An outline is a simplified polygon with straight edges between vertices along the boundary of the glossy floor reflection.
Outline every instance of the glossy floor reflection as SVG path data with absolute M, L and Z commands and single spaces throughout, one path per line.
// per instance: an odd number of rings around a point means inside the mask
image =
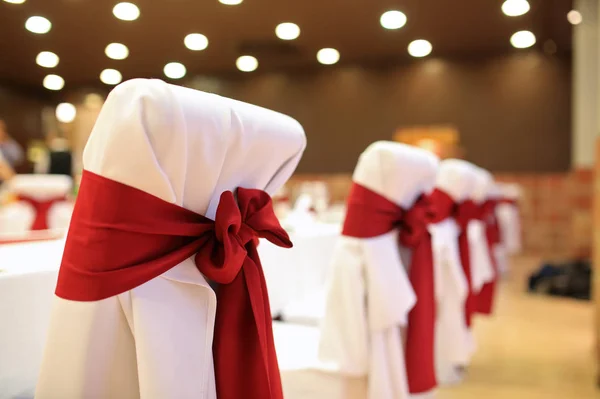
M 595 386 L 594 341 L 594 319 L 592 303 L 530 295 L 525 292 L 525 283 L 527 274 L 539 265 L 539 261 L 532 258 L 523 258 L 514 262 L 510 275 L 503 283 L 494 318 L 488 320 L 481 318 L 477 319 L 476 332 L 479 349 L 473 360 L 464 384 L 442 389 L 437 399 L 469 399 L 473 398 L 504 399 L 577 399 L 600 398 L 600 391 Z

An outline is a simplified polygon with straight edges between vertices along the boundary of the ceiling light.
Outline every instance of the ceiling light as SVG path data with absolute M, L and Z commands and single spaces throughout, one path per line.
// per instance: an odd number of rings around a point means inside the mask
M 193 33 L 187 35 L 184 40 L 184 43 L 187 48 L 194 51 L 199 51 L 203 50 L 207 48 L 209 43 L 208 39 L 205 35 L 197 33 Z
M 340 55 L 339 51 L 333 48 L 324 48 L 320 50 L 319 50 L 317 54 L 317 59 L 319 63 L 326 65 L 332 65 L 338 62 L 340 58 Z
M 580 12 L 576 10 L 571 10 L 567 15 L 567 20 L 573 25 L 577 25 L 581 23 L 582 21 L 582 16 Z
M 61 103 L 56 107 L 55 114 L 58 121 L 64 123 L 72 123 L 75 118 L 77 113 L 76 108 L 73 104 L 69 103 Z
M 286 22 L 278 25 L 275 30 L 276 35 L 279 39 L 286 40 L 293 40 L 299 37 L 300 33 L 300 29 L 298 25 L 290 22 Z
M 5 2 L 13 4 L 22 4 L 26 1 L 24 0 L 4 0 Z
M 240 56 L 236 61 L 236 65 L 239 70 L 245 72 L 251 72 L 256 70 L 257 69 L 259 64 L 258 61 L 255 57 L 247 55 L 243 55 L 245 56 Z
M 140 15 L 140 10 L 135 4 L 127 2 L 122 2 L 115 5 L 113 9 L 113 13 L 115 17 L 121 20 L 128 21 L 132 21 L 137 19 Z
M 108 85 L 115 85 L 119 84 L 122 80 L 122 75 L 118 70 L 112 69 L 105 69 L 101 72 L 100 76 L 100 80 L 104 83 Z
M 420 40 L 415 40 L 411 42 L 408 46 L 408 52 L 411 56 L 416 57 L 424 57 L 428 55 L 432 52 L 432 45 L 428 40 L 418 39 Z
M 64 86 L 65 82 L 63 78 L 60 76 L 54 74 L 50 74 L 45 77 L 43 81 L 43 85 L 46 89 L 56 91 L 61 90 Z
M 105 49 L 105 54 L 110 58 L 116 60 L 122 60 L 128 57 L 129 53 L 128 47 L 123 44 L 119 43 L 110 43 Z
M 25 28 L 29 31 L 33 33 L 40 34 L 44 34 L 50 31 L 52 26 L 51 22 L 47 19 L 43 17 L 39 16 L 33 16 L 28 18 L 25 24 Z
M 533 46 L 536 42 L 536 37 L 532 32 L 528 31 L 520 31 L 515 33 L 511 36 L 510 41 L 513 47 L 521 49 L 526 48 Z
M 186 68 L 183 64 L 176 62 L 173 62 L 166 64 L 164 68 L 164 74 L 168 77 L 172 79 L 178 79 L 183 78 L 186 74 Z
M 527 0 L 506 0 L 503 4 L 501 8 L 503 13 L 508 16 L 513 17 L 520 16 L 526 14 L 530 10 L 530 6 Z
M 219 0 L 220 3 L 227 5 L 237 5 L 241 4 L 243 0 Z
M 59 62 L 59 58 L 55 53 L 47 51 L 42 51 L 37 55 L 36 60 L 37 65 L 47 68 L 53 68 L 57 66 Z
M 381 15 L 380 19 L 380 23 L 383 28 L 391 30 L 399 29 L 403 27 L 407 22 L 407 18 L 405 14 L 400 11 L 395 10 L 391 10 L 386 12 Z

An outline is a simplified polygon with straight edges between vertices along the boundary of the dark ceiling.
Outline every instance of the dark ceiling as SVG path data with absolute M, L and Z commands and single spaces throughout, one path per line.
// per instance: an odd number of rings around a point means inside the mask
M 433 55 L 458 57 L 515 50 L 510 47 L 509 38 L 515 31 L 527 29 L 536 33 L 539 49 L 550 40 L 554 41 L 558 53 L 569 52 L 571 47 L 571 27 L 565 17 L 571 6 L 572 0 L 529 0 L 532 10 L 524 16 L 510 18 L 501 13 L 501 0 L 247 0 L 236 6 L 226 6 L 215 0 L 130 0 L 139 6 L 141 13 L 139 20 L 127 22 L 116 19 L 111 10 L 118 0 L 28 0 L 21 6 L 0 1 L 0 81 L 33 89 L 40 88 L 44 75 L 55 72 L 66 79 L 66 89 L 99 83 L 99 73 L 106 68 L 115 68 L 122 72 L 124 79 L 136 77 L 164 77 L 161 70 L 167 62 L 178 61 L 187 66 L 188 75 L 212 73 L 236 73 L 235 60 L 240 54 L 249 52 L 260 60 L 259 71 L 293 67 L 302 68 L 318 65 L 314 56 L 321 47 L 335 47 L 341 52 L 342 62 L 350 62 L 407 57 L 406 48 L 410 41 L 421 37 L 433 43 Z M 409 17 L 406 26 L 397 31 L 387 31 L 378 24 L 381 13 L 390 9 L 399 9 Z M 25 19 L 33 15 L 43 15 L 53 23 L 52 31 L 44 35 L 37 35 L 24 30 Z M 276 24 L 287 21 L 299 24 L 302 34 L 294 42 L 283 42 L 274 36 Z M 183 44 L 184 35 L 197 31 L 207 36 L 210 42 L 206 50 L 198 52 L 189 51 Z M 103 50 L 110 42 L 120 42 L 129 46 L 130 54 L 126 60 L 118 61 L 106 58 Z M 35 64 L 35 56 L 44 49 L 60 55 L 60 64 L 52 70 L 41 68 Z

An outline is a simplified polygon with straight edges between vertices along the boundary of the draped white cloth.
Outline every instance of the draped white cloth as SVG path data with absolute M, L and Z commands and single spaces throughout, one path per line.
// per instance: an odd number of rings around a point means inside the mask
M 147 192 L 157 197 L 214 219 L 221 192 L 239 187 L 263 189 L 273 195 L 293 172 L 306 145 L 302 127 L 293 119 L 271 111 L 211 94 L 170 85 L 158 80 L 135 79 L 121 84 L 111 92 L 98 118 L 85 149 L 83 159 L 85 169 L 102 176 Z M 212 353 L 212 344 L 216 302 L 215 294 L 190 258 L 158 277 L 128 292 L 96 302 L 78 302 L 55 298 L 44 358 L 36 394 L 37 399 L 76 398 L 188 398 L 211 399 L 216 398 Z
M 500 226 L 502 241 L 505 247 L 507 254 L 515 254 L 520 252 L 522 248 L 521 235 L 521 223 L 519 209 L 517 205 L 508 203 L 500 203 L 497 208 L 497 215 Z M 518 185 L 514 184 L 499 184 L 499 187 L 501 196 L 514 201 L 518 201 L 521 196 L 521 191 Z
M 342 236 L 335 250 L 331 267 L 331 277 L 328 284 L 325 315 L 322 321 L 319 348 L 320 361 L 333 366 L 339 374 L 352 379 L 360 377 L 368 380 L 367 399 L 403 399 L 409 397 L 400 327 L 407 325 L 408 313 L 415 303 L 416 298 L 400 255 L 398 240 L 398 231 L 391 231 L 380 236 L 364 239 Z M 415 148 L 396 143 L 376 142 L 368 147 L 361 155 L 353 176 L 355 182 L 386 197 L 405 209 L 409 209 L 420 194 L 433 188 L 438 161 L 433 155 Z

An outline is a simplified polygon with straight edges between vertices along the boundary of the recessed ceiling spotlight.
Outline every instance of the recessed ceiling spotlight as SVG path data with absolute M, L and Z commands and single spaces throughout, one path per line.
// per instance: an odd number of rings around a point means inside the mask
M 164 73 L 168 78 L 175 79 L 179 79 L 183 78 L 186 74 L 186 67 L 182 64 L 178 62 L 171 62 L 167 64 L 166 64 L 164 68 Z
M 22 4 L 26 1 L 24 0 L 4 0 L 5 2 L 13 4 Z
M 530 10 L 530 6 L 527 0 L 506 0 L 503 4 L 501 8 L 503 13 L 508 16 L 513 17 L 520 16 L 526 14 Z
M 238 5 L 242 3 L 244 1 L 242 0 L 219 0 L 220 3 L 226 5 Z
M 42 51 L 37 55 L 36 60 L 36 64 L 42 67 L 47 68 L 53 68 L 57 66 L 59 62 L 59 58 L 55 53 L 48 51 Z
M 129 54 L 128 47 L 123 44 L 119 43 L 110 43 L 105 49 L 106 56 L 112 59 L 117 60 L 122 60 L 127 58 Z
M 323 48 L 317 52 L 317 59 L 319 63 L 326 65 L 332 65 L 338 62 L 340 58 L 340 54 L 339 51 L 333 48 Z
M 51 22 L 47 19 L 43 17 L 39 16 L 33 16 L 28 18 L 25 24 L 25 28 L 29 31 L 33 33 L 40 34 L 44 34 L 49 32 L 52 26 Z
M 187 35 L 184 39 L 184 43 L 187 48 L 194 51 L 201 51 L 207 48 L 209 43 L 208 39 L 205 35 L 198 33 L 192 33 Z
M 118 70 L 114 69 L 105 69 L 101 72 L 100 76 L 100 80 L 104 83 L 108 85 L 115 85 L 119 84 L 122 80 L 122 75 Z
M 55 114 L 58 121 L 64 123 L 69 123 L 73 122 L 75 118 L 77 113 L 76 108 L 73 104 L 69 103 L 61 103 L 56 107 Z
M 121 20 L 128 21 L 133 21 L 139 18 L 140 14 L 139 8 L 135 4 L 128 2 L 122 2 L 115 5 L 113 9 L 113 15 L 117 18 Z
M 411 56 L 416 57 L 424 57 L 428 55 L 432 52 L 432 45 L 428 40 L 419 39 L 411 42 L 408 46 L 408 52 Z
M 50 74 L 45 77 L 43 81 L 43 85 L 46 89 L 56 91 L 61 90 L 64 86 L 65 82 L 63 78 L 61 76 L 53 74 Z
M 521 49 L 528 48 L 532 46 L 536 43 L 536 37 L 532 32 L 523 30 L 525 31 L 519 31 L 515 33 L 511 36 L 510 41 L 513 47 Z
M 299 37 L 300 33 L 300 27 L 294 23 L 288 22 L 278 24 L 275 31 L 277 37 L 282 40 L 293 40 Z
M 380 23 L 383 28 L 391 30 L 401 29 L 407 22 L 407 17 L 403 12 L 395 10 L 391 10 L 382 14 L 380 18 Z
M 250 72 L 255 71 L 258 67 L 259 63 L 257 59 L 257 58 L 254 57 L 249 55 L 243 55 L 245 56 L 240 56 L 236 61 L 236 65 L 239 70 L 243 72 Z
M 573 25 L 577 25 L 581 23 L 582 21 L 582 16 L 580 12 L 576 10 L 571 10 L 567 15 L 567 20 Z

